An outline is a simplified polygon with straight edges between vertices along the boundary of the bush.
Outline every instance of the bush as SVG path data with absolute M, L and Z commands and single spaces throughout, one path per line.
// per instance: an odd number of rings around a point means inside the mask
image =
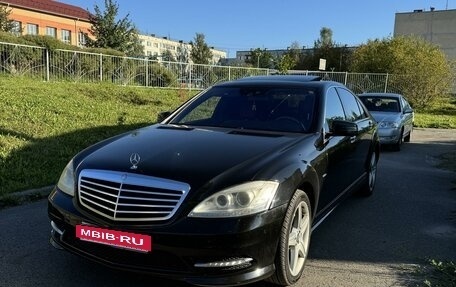
M 153 63 L 148 66 L 148 68 L 149 86 L 160 87 L 177 87 L 177 75 L 171 71 L 157 63 Z
M 27 41 L 33 43 L 34 46 L 38 46 L 43 47 L 49 50 L 63 49 L 70 50 L 81 50 L 77 47 L 69 44 L 67 44 L 57 39 L 50 36 L 32 35 L 26 35 L 22 36 L 22 38 Z

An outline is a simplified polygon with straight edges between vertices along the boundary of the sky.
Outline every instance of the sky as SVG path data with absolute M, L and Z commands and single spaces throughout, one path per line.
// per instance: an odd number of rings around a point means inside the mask
M 317 1 L 295 0 L 234 0 L 228 1 L 206 0 L 163 0 L 159 1 L 149 0 L 114 0 L 119 6 L 119 17 L 124 18 L 127 14 L 132 21 L 142 34 L 154 34 L 159 37 L 168 37 L 174 40 L 181 40 L 188 42 L 194 39 L 196 33 L 203 33 L 208 45 L 227 52 L 229 57 L 236 57 L 236 51 L 259 48 L 264 49 L 285 49 L 296 41 L 300 46 L 313 47 L 314 41 L 319 38 L 319 32 L 322 27 L 329 27 L 333 32 L 333 40 L 338 44 L 354 46 L 364 43 L 369 39 L 381 38 L 393 36 L 395 13 L 408 12 L 418 9 L 429 11 L 431 6 L 437 10 L 456 9 L 456 0 L 333 0 Z M 65 3 L 75 5 L 93 12 L 96 4 L 104 11 L 104 0 L 57 0 Z

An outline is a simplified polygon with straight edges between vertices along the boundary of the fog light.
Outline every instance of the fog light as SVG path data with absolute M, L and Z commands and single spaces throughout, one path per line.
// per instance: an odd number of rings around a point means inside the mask
M 195 267 L 212 268 L 221 268 L 234 267 L 236 266 L 248 264 L 250 267 L 250 262 L 254 260 L 251 258 L 232 258 L 234 259 L 230 259 L 222 261 L 218 261 L 203 263 L 197 263 L 194 265 Z

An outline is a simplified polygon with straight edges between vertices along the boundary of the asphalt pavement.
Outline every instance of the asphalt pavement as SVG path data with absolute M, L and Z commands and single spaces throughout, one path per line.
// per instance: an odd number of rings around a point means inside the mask
M 312 235 L 310 256 L 303 276 L 296 286 L 380 286 L 413 286 L 418 278 L 412 273 L 416 265 L 423 264 L 428 258 L 456 260 L 456 192 L 455 187 L 456 173 L 434 167 L 438 162 L 438 155 L 456 149 L 456 130 L 415 129 L 411 143 L 405 143 L 400 153 L 386 149 L 382 151 L 378 169 L 378 181 L 373 196 L 366 198 L 353 196 L 339 206 Z M 50 225 L 47 216 L 47 200 L 42 200 L 29 204 L 0 210 L 0 286 L 189 286 L 183 283 L 133 273 L 116 271 L 53 248 L 49 244 Z M 270 286 L 264 282 L 259 282 L 250 286 Z

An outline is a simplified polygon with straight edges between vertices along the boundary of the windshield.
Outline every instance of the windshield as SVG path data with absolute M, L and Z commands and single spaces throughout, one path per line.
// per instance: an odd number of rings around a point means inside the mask
M 393 112 L 399 112 L 401 111 L 400 107 L 399 100 L 398 98 L 390 97 L 374 97 L 362 96 L 360 98 L 363 103 L 369 111 Z
M 315 88 L 239 87 L 214 87 L 199 97 L 177 115 L 170 123 L 191 126 L 204 126 L 269 131 L 298 132 L 309 132 L 314 118 L 315 102 L 317 92 Z

